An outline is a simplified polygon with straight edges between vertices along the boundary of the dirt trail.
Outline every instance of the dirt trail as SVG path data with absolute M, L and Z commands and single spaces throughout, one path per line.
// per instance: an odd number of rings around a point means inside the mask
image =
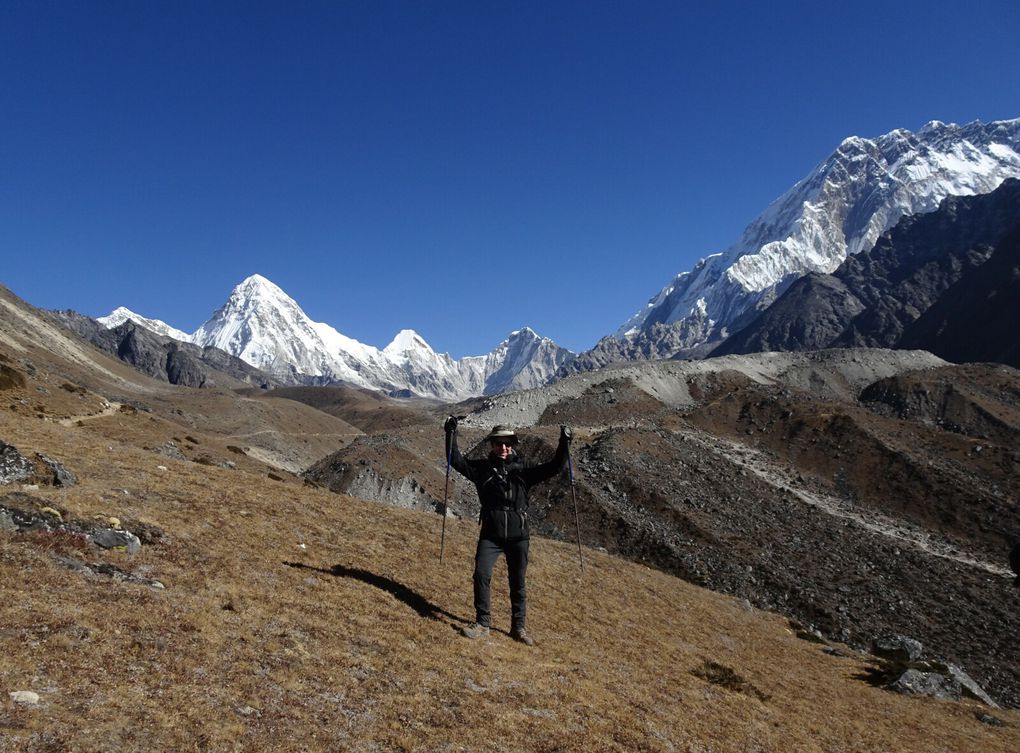
M 273 435 L 278 436 L 305 437 L 359 437 L 364 436 L 364 432 L 290 432 L 272 429 L 268 429 L 247 433 L 235 433 L 224 436 L 229 439 L 236 438 L 249 438 L 257 436 Z
M 934 536 L 931 532 L 903 521 L 895 521 L 873 512 L 860 510 L 837 498 L 796 488 L 789 480 L 786 472 L 771 463 L 763 453 L 734 442 L 696 430 L 687 430 L 684 435 L 708 450 L 720 454 L 784 493 L 799 500 L 805 504 L 832 516 L 849 521 L 870 532 L 890 538 L 931 555 L 947 559 L 1003 577 L 1013 577 L 1008 571 L 990 563 L 975 559 L 955 546 Z
M 71 426 L 84 421 L 93 420 L 113 415 L 120 411 L 122 404 L 117 402 L 109 402 L 101 412 L 92 414 L 84 414 L 61 419 L 59 423 L 63 426 Z

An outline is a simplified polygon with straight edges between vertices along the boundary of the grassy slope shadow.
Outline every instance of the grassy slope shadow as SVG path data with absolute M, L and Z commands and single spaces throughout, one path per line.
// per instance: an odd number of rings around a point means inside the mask
M 434 604 L 417 592 L 396 580 L 359 568 L 355 568 L 337 564 L 328 570 L 298 562 L 284 561 L 285 565 L 294 568 L 308 570 L 335 577 L 355 579 L 388 593 L 412 609 L 421 617 L 441 621 L 446 618 L 454 623 L 466 624 L 470 621 L 451 613 Z

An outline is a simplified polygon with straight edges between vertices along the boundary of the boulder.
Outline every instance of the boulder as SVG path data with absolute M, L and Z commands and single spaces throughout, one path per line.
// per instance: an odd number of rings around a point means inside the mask
M 890 690 L 903 694 L 928 696 L 944 700 L 960 701 L 961 697 L 961 687 L 959 682 L 938 672 L 925 672 L 912 668 L 907 670 L 887 686 Z
M 35 472 L 33 464 L 14 447 L 0 440 L 0 485 L 5 485 L 16 482 L 29 480 Z
M 906 636 L 893 634 L 879 637 L 872 642 L 872 653 L 879 657 L 893 661 L 902 662 L 910 662 L 919 660 L 923 651 L 923 645 L 918 641 Z
M 36 452 L 36 457 L 48 468 L 52 475 L 51 482 L 54 486 L 61 487 L 67 487 L 74 486 L 77 482 L 77 477 L 61 463 L 51 458 L 44 454 Z
M 129 554 L 135 554 L 141 550 L 141 543 L 138 537 L 128 531 L 107 529 L 103 528 L 89 532 L 89 537 L 92 542 L 98 546 L 105 549 L 123 549 Z
M 984 691 L 982 687 L 960 668 L 952 664 L 948 664 L 947 669 L 949 676 L 961 685 L 963 694 L 973 698 L 993 708 L 999 708 L 998 704 Z

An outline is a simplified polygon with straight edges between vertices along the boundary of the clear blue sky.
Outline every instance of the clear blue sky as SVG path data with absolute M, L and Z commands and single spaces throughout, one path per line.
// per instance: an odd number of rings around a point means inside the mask
M 512 330 L 527 325 L 577 351 L 612 332 L 677 273 L 735 241 L 746 224 L 850 135 L 876 136 L 901 126 L 915 131 L 931 118 L 959 123 L 1020 117 L 1020 2 L 1014 0 L 899 2 L 498 2 L 185 2 L 0 0 L 0 281 L 34 305 L 104 315 L 120 304 L 191 332 L 252 272 L 267 276 L 295 298 L 312 318 L 380 348 L 402 327 L 416 328 L 436 350 L 458 356 L 487 353 Z

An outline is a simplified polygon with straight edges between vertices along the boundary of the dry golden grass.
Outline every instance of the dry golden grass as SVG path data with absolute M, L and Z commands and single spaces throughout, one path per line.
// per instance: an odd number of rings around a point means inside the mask
M 302 486 L 297 480 L 273 481 L 253 462 L 232 470 L 173 460 L 141 448 L 168 427 L 144 414 L 120 414 L 68 427 L 10 410 L 0 414 L 0 435 L 27 455 L 37 450 L 62 460 L 82 481 L 68 490 L 45 488 L 32 493 L 77 518 L 111 516 L 160 527 L 167 537 L 133 557 L 108 552 L 89 555 L 165 583 L 165 591 L 61 568 L 42 539 L 0 534 L 0 751 L 624 751 L 1013 752 L 1020 749 L 1020 712 L 991 711 L 1009 726 L 991 727 L 975 718 L 985 707 L 898 696 L 866 685 L 864 659 L 834 657 L 793 636 L 784 620 L 641 566 L 586 550 L 584 574 L 579 573 L 576 548 L 547 540 L 533 540 L 529 584 L 529 627 L 539 644 L 530 650 L 510 640 L 505 570 L 500 563 L 494 578 L 494 634 L 472 643 L 458 629 L 473 618 L 469 582 L 477 527 L 468 522 L 448 521 L 445 562 L 438 562 L 441 519 L 416 512 L 386 508 Z M 7 693 L 31 689 L 42 697 L 38 707 L 15 706 Z

